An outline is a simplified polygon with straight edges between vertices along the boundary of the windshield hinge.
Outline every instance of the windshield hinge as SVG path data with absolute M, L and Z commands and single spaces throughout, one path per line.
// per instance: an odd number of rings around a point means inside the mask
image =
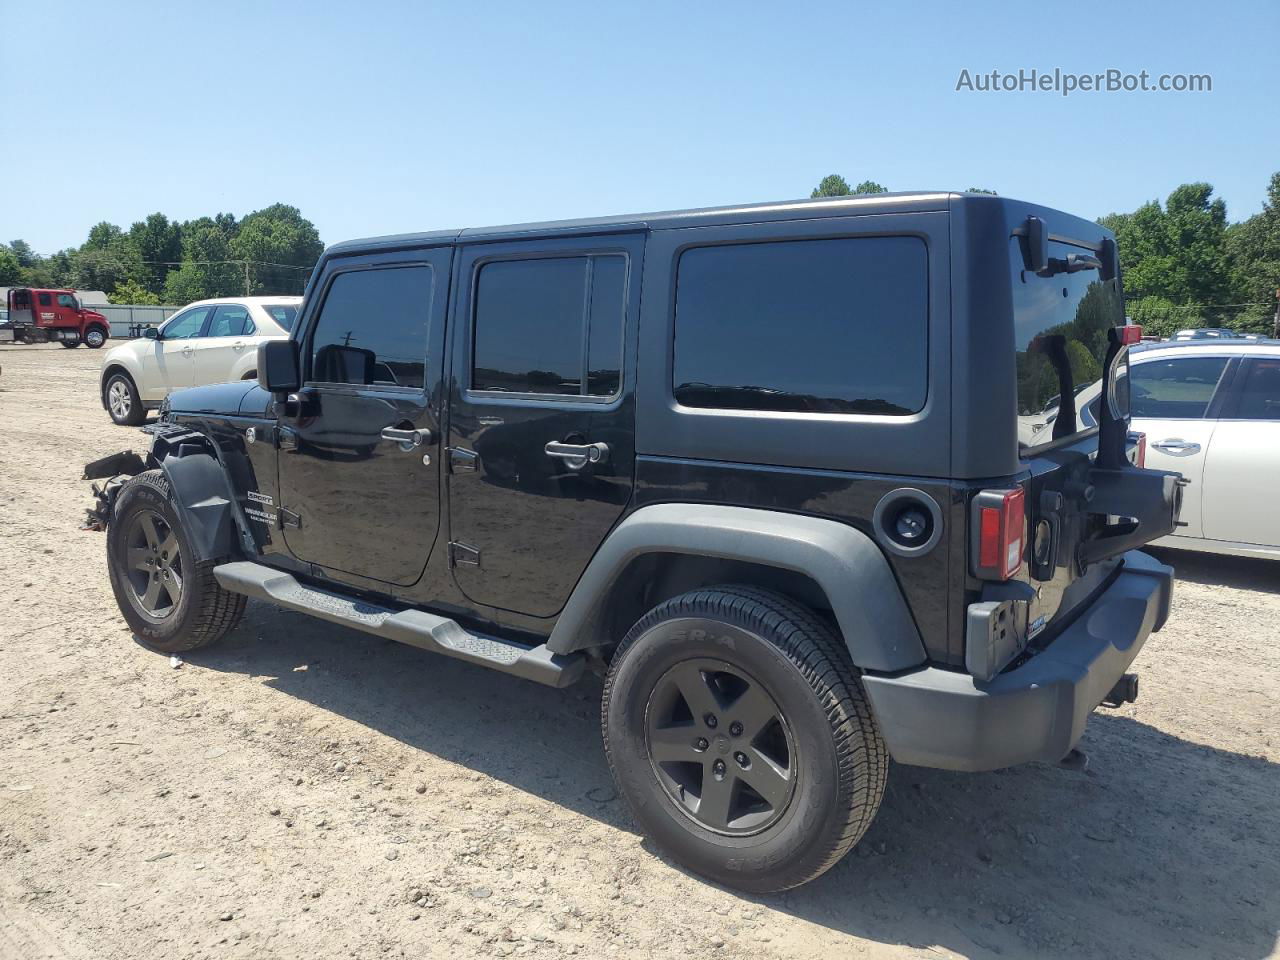
M 452 540 L 449 544 L 449 557 L 450 565 L 454 567 L 465 565 L 480 567 L 480 550 L 473 546 Z

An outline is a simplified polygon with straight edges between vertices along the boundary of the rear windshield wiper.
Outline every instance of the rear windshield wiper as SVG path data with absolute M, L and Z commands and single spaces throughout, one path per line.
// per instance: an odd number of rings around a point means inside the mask
M 1099 258 L 1083 254 L 1069 254 L 1066 259 L 1050 257 L 1045 267 L 1035 272 L 1040 277 L 1050 277 L 1064 273 L 1070 274 L 1087 270 L 1101 270 L 1102 264 Z

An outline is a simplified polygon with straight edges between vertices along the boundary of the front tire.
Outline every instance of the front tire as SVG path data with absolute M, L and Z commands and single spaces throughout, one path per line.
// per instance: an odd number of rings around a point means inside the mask
M 213 575 L 214 560 L 194 561 L 190 540 L 173 503 L 170 485 L 162 471 L 154 470 L 136 476 L 121 488 L 107 533 L 108 570 L 113 591 L 125 621 L 145 646 L 166 653 L 186 652 L 218 643 L 238 622 L 245 608 L 245 597 L 221 589 Z
M 84 343 L 91 349 L 99 349 L 107 342 L 107 334 L 100 328 L 94 327 L 86 331 L 84 335 Z
M 634 625 L 614 656 L 605 687 L 602 712 L 606 751 L 617 786 L 644 831 L 677 862 L 717 882 L 757 893 L 781 891 L 811 881 L 839 861 L 867 830 L 881 802 L 887 774 L 887 752 L 842 641 L 810 609 L 772 591 L 738 586 L 699 589 L 662 603 Z
M 142 424 L 145 419 L 146 411 L 140 399 L 135 385 L 130 377 L 123 373 L 116 373 L 109 378 L 103 389 L 103 402 L 112 420 L 118 425 L 135 426 Z

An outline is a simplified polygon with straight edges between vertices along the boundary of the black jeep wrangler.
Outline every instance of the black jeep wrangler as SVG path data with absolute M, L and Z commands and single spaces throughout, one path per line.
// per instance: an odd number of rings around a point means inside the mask
M 1134 549 L 1174 529 L 1180 502 L 1180 476 L 1142 468 L 1142 437 L 1128 434 L 1127 328 L 1113 237 L 1098 224 L 1004 197 L 932 193 L 844 198 L 386 237 L 334 245 L 317 264 L 293 338 L 261 347 L 257 380 L 176 391 L 162 409 L 147 459 L 113 457 L 93 466 L 111 578 L 123 617 L 147 646 L 180 652 L 216 643 L 238 622 L 249 596 L 544 684 L 567 686 L 591 668 L 604 674 L 604 744 L 618 787 L 643 829 L 676 860 L 717 881 L 756 891 L 784 890 L 820 875 L 857 843 L 880 805 L 890 761 L 968 771 L 1062 758 L 1074 749 L 1093 708 L 1137 696 L 1129 664 L 1170 611 L 1172 571 Z M 1102 377 L 1106 390 L 1096 426 L 1076 415 L 1075 388 Z M 1023 429 L 1057 396 L 1051 427 Z

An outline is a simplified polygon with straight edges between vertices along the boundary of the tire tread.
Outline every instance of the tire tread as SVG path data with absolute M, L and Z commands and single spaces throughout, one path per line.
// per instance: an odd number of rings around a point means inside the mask
M 698 588 L 659 604 L 632 627 L 613 656 L 616 664 L 635 641 L 658 622 L 675 617 L 693 616 L 719 618 L 755 632 L 779 649 L 798 670 L 818 698 L 833 734 L 839 770 L 840 810 L 847 812 L 844 822 L 828 835 L 825 849 L 799 872 L 784 878 L 771 890 L 784 890 L 806 883 L 825 872 L 847 854 L 869 827 L 882 800 L 887 780 L 889 758 L 856 670 L 842 641 L 812 609 L 776 591 L 745 585 L 727 584 Z M 608 671 L 602 701 L 602 722 L 607 718 L 616 670 Z M 606 755 L 612 771 L 615 762 L 605 736 Z

